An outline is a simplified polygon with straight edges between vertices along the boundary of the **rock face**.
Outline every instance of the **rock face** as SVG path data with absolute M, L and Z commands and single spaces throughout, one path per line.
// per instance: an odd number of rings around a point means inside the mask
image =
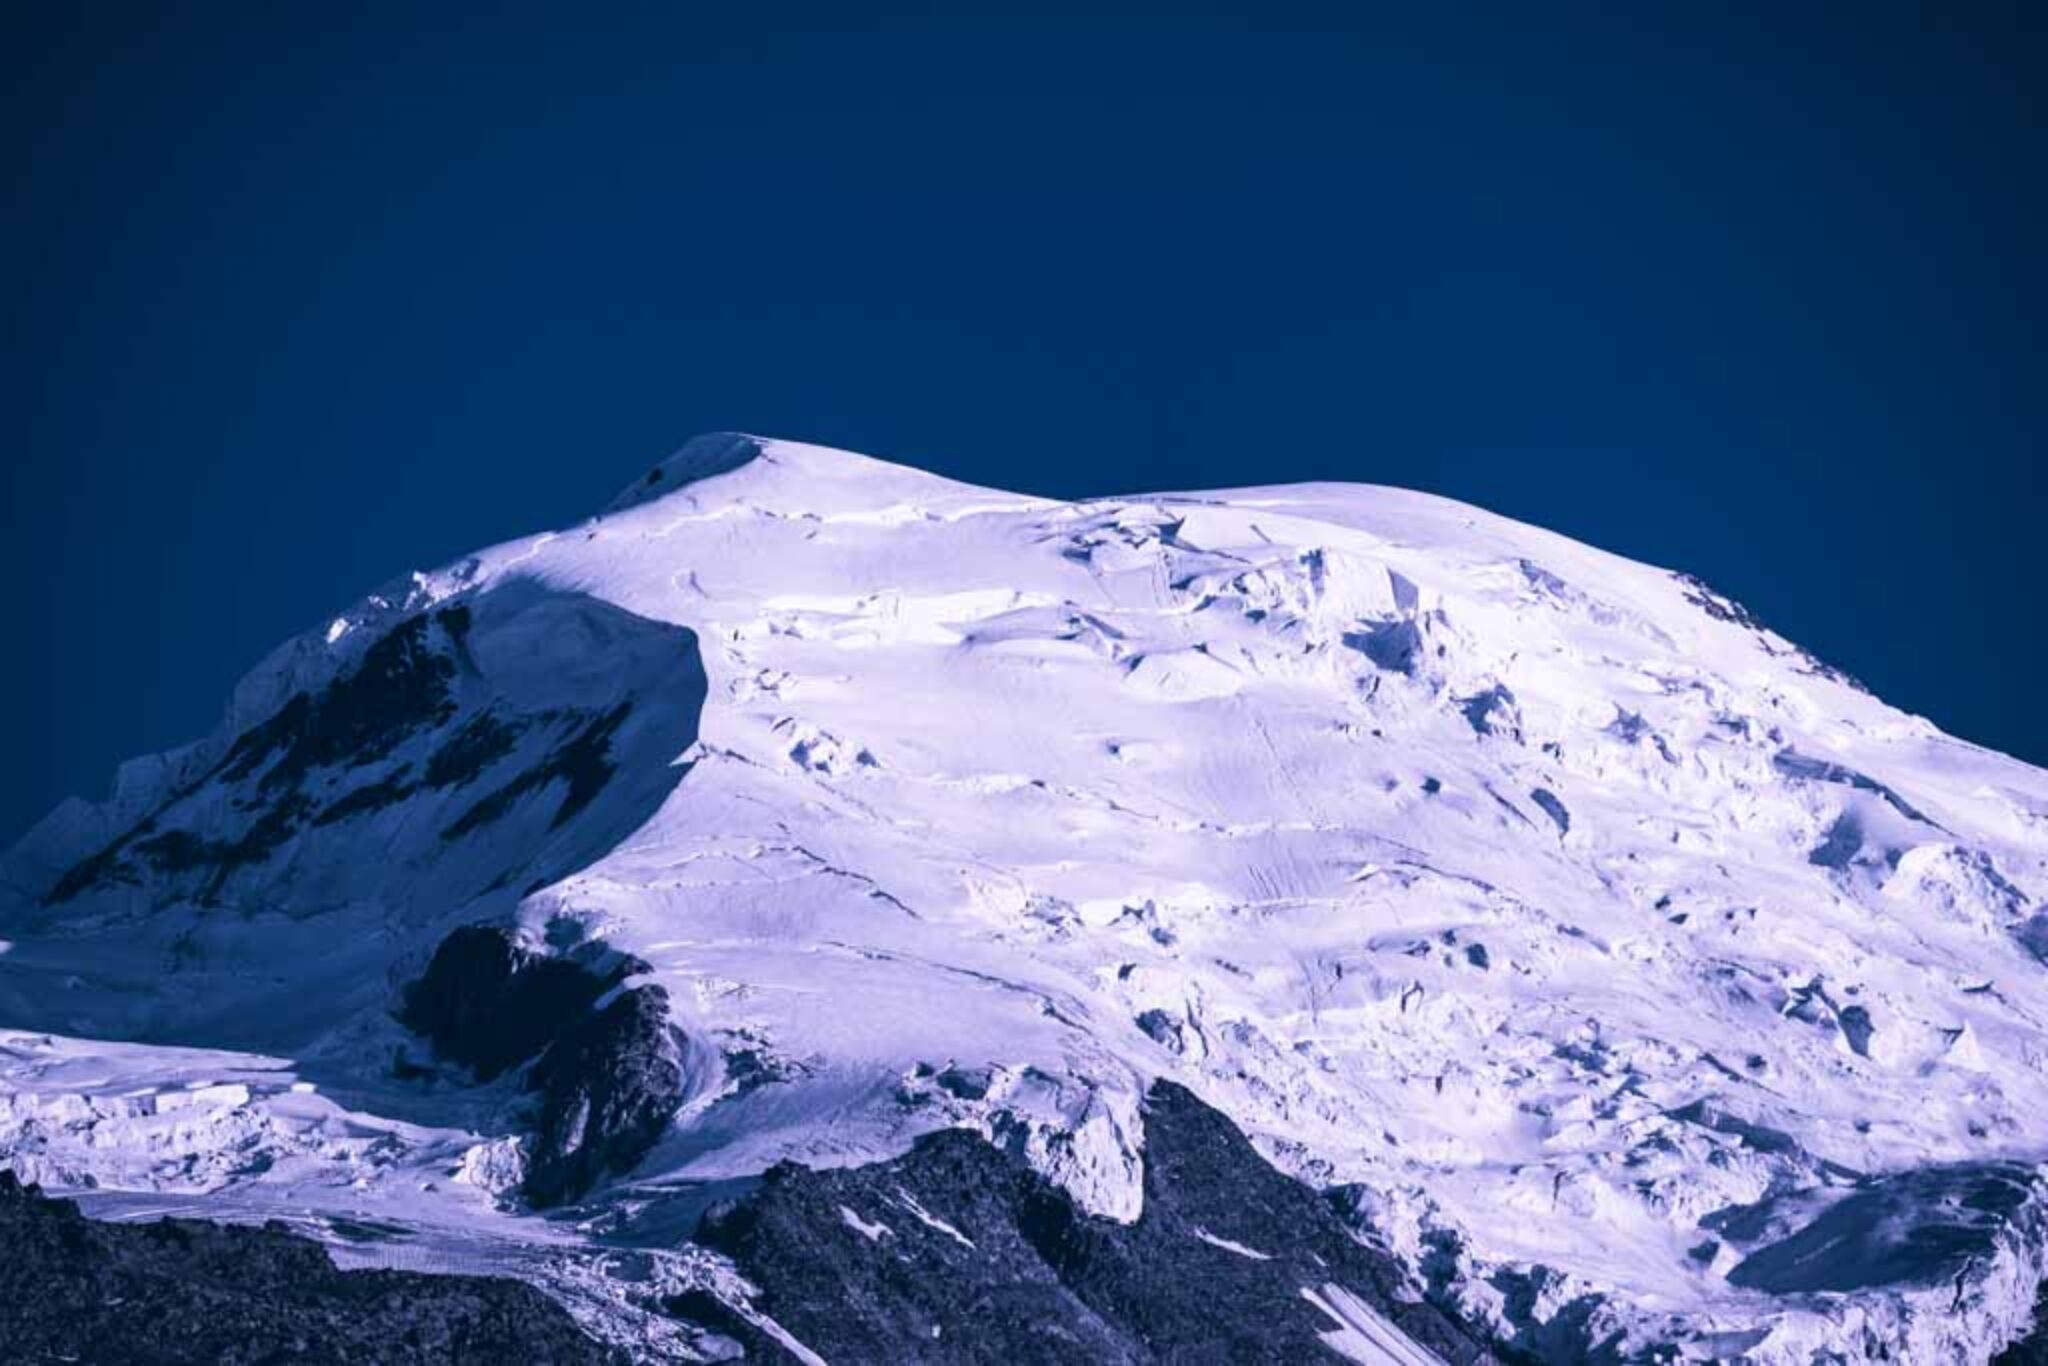
M 1717 1211 L 1701 1224 L 1749 1251 L 1726 1275 L 1731 1284 L 1780 1294 L 1810 1292 L 1846 1293 L 1888 1285 L 1956 1283 L 2037 1238 L 2048 1213 L 2042 1209 L 2043 1183 L 2038 1171 L 2027 1163 L 2007 1162 L 1927 1168 L 1858 1181 L 1849 1191 L 1812 1190 L 1784 1193 L 1753 1205 Z
M 2014 1342 L 1992 1359 L 1992 1366 L 2048 1366 L 2048 1284 L 2044 1284 L 2038 1293 L 2034 1314 L 2034 1326 L 2025 1336 Z
M 693 743 L 708 684 L 694 632 L 520 577 L 436 606 L 410 594 L 373 597 L 320 634 L 281 649 L 237 694 L 220 732 L 153 765 L 136 766 L 114 799 L 75 824 L 55 819 L 10 854 L 0 872 L 5 938 L 37 942 L 38 964 L 18 957 L 0 991 L 11 1024 L 60 1016 L 74 1034 L 192 1041 L 296 1052 L 338 1020 L 381 1003 L 393 957 L 439 941 L 452 919 L 508 921 L 525 891 L 575 873 L 647 820 L 689 769 L 675 758 Z M 94 988 L 169 976 L 180 986 L 152 999 Z
M 977 1135 L 955 1129 L 928 1136 L 897 1161 L 832 1171 L 780 1166 L 745 1200 L 708 1211 L 697 1236 L 730 1257 L 761 1293 L 755 1305 L 798 1342 L 827 1360 L 857 1362 L 1151 1363 L 1168 1362 L 1301 1363 L 1350 1359 L 1414 1366 L 1437 1360 L 1460 1366 L 1491 1359 L 1476 1339 L 1444 1313 L 1416 1299 L 1396 1262 L 1358 1241 L 1326 1199 L 1265 1163 L 1232 1123 L 1180 1086 L 1156 1083 L 1144 1102 L 1145 1202 L 1142 1217 L 1128 1225 L 1091 1216 L 1023 1162 Z M 766 1360 L 781 1359 L 786 1347 L 729 1315 L 708 1325 L 737 1336 Z M 699 1298 L 676 1305 L 678 1313 L 722 1318 Z
M 146 886 L 159 897 L 172 890 L 204 905 L 227 901 L 240 883 L 259 886 L 266 866 L 295 849 L 302 860 L 348 836 L 333 829 L 400 808 L 403 852 L 425 861 L 530 803 L 546 818 L 525 833 L 559 830 L 597 800 L 619 771 L 613 744 L 636 710 L 633 696 L 611 702 L 617 684 L 570 700 L 549 696 L 516 675 L 531 659 L 496 659 L 477 635 L 577 628 L 609 634 L 644 633 L 681 676 L 662 680 L 671 700 L 690 701 L 692 675 L 702 678 L 693 637 L 635 621 L 605 605 L 520 584 L 468 603 L 398 617 L 327 682 L 294 690 L 273 711 L 238 731 L 215 761 L 169 791 L 126 830 L 61 873 L 42 896 L 46 907 L 56 908 L 96 889 Z M 696 718 L 688 707 L 655 722 L 687 746 Z
M 422 977 L 407 987 L 399 1014 L 403 1023 L 432 1042 L 438 1054 L 471 1067 L 486 1081 L 536 1056 L 580 1021 L 603 994 L 633 971 L 646 969 L 627 958 L 602 971 L 528 949 L 504 928 L 472 924 L 454 930 L 440 944 Z
M 660 986 L 646 985 L 623 991 L 602 1008 L 576 1021 L 551 1044 L 529 1073 L 529 1082 L 543 1097 L 541 1118 L 523 1190 L 535 1205 L 551 1205 L 581 1195 L 606 1176 L 630 1169 L 659 1139 L 684 1098 L 684 1067 L 676 1032 L 670 1024 L 668 993 Z
M 506 929 L 478 925 L 459 928 L 442 941 L 423 976 L 406 989 L 399 1018 L 432 1042 L 438 1054 L 471 1067 L 485 1081 L 533 1059 L 525 1084 L 541 1096 L 540 1117 L 521 1192 L 532 1204 L 545 1207 L 581 1196 L 605 1176 L 628 1170 L 653 1146 L 684 1099 L 684 1065 L 666 991 L 658 985 L 621 986 L 647 966 L 633 958 L 599 951 L 591 962 L 550 956 L 525 947 Z
M 57 1361 L 147 1366 L 204 1361 L 236 1366 L 281 1362 L 469 1363 L 515 1361 L 543 1366 L 610 1366 L 623 1360 L 582 1333 L 562 1308 L 533 1287 L 511 1279 L 338 1270 L 321 1246 L 274 1225 L 253 1229 L 178 1218 L 143 1224 L 113 1224 L 84 1219 L 71 1201 L 49 1199 L 0 1171 L 0 1341 L 6 1361 Z

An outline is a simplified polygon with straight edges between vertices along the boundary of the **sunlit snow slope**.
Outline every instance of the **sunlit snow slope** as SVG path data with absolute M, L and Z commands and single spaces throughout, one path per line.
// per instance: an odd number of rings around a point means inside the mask
M 1883 705 L 1701 585 L 1451 501 L 1338 483 L 1062 502 L 969 487 L 872 458 L 726 435 L 696 440 L 586 525 L 498 546 L 375 596 L 259 667 L 214 739 L 126 769 L 109 804 L 58 810 L 9 856 L 0 915 L 0 1025 L 68 1037 L 0 1040 L 0 1147 L 60 1184 L 204 1192 L 217 1218 L 344 1187 L 511 1251 L 574 1238 L 490 1199 L 519 1155 L 488 1089 L 393 1081 L 391 996 L 452 926 L 496 918 L 563 952 L 595 941 L 645 960 L 690 1044 L 690 1100 L 638 1170 L 598 1199 L 753 1174 L 782 1159 L 832 1166 L 896 1156 L 928 1129 L 969 1125 L 1011 1146 L 1096 1212 L 1131 1219 L 1141 1199 L 1138 1099 L 1155 1076 L 1176 1079 L 1239 1122 L 1283 1169 L 1354 1193 L 1361 1229 L 1401 1254 L 1414 1285 L 1545 1358 L 1676 1345 L 1698 1358 L 1984 1360 L 2027 1329 L 2048 1246 L 2039 1164 L 2048 1147 L 2048 776 Z M 109 1097 L 260 1064 L 312 1080 L 215 1102 L 220 1139 L 181 1130 L 172 1162 Z M 396 1135 L 381 1164 L 320 1137 L 381 1122 Z M 51 1107 L 106 1108 L 103 1140 L 68 1140 Z

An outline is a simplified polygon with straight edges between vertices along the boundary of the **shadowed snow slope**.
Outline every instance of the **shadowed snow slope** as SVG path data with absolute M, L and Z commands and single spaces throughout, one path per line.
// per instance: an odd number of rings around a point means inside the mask
M 933 1129 L 977 1130 L 1100 1219 L 1138 1221 L 1146 1198 L 1143 1097 L 1163 1077 L 1228 1114 L 1279 1167 L 1339 1193 L 1359 1233 L 1405 1265 L 1411 1293 L 1545 1359 L 1984 1360 L 2027 1330 L 2048 1249 L 2040 1171 L 2048 1121 L 2048 776 L 1887 707 L 1699 583 L 1432 496 L 1336 483 L 1065 503 L 965 486 L 865 456 L 725 434 L 696 440 L 583 526 L 509 543 L 404 581 L 282 649 L 245 681 L 216 737 L 124 769 L 109 803 L 60 808 L 7 857 L 0 906 L 0 1025 L 151 1043 L 153 1050 L 20 1035 L 0 1061 L 0 1147 L 47 1184 L 206 1191 L 216 1217 L 263 1217 L 271 1206 L 378 1208 L 453 1266 L 526 1273 L 654 1355 L 699 1349 L 656 1337 L 586 1257 L 607 1221 L 571 1232 L 518 1212 L 526 1093 L 433 1059 L 384 1013 L 449 929 L 479 920 L 517 929 L 535 953 L 632 955 L 632 984 L 663 988 L 679 1046 L 681 1108 L 633 1170 L 589 1197 L 615 1214 L 752 1179 L 780 1161 L 829 1168 L 899 1159 Z M 161 1124 L 114 1093 L 213 1080 L 235 1068 L 272 1068 L 332 1095 L 259 1087 L 176 1134 L 204 1179 L 144 1155 Z M 1337 1287 L 1300 1287 L 1331 1352 L 1373 1351 L 1375 1311 Z M 653 1258 L 676 1294 L 732 1271 L 680 1230 Z M 73 1143 L 19 1116 L 65 1106 L 100 1137 Z

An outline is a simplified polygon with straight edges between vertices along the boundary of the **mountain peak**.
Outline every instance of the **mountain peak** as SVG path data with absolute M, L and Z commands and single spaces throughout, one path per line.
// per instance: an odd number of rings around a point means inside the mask
M 664 497 L 690 485 L 740 470 L 762 455 L 763 440 L 749 434 L 734 432 L 714 432 L 697 435 L 648 471 L 645 476 L 619 493 L 606 508 L 607 513 L 620 512 Z
M 0 1094 L 37 1091 L 92 1120 L 57 1136 L 29 1107 L 0 1105 L 0 1162 L 94 1191 L 183 1191 L 218 1174 L 217 1209 L 375 1211 L 395 1229 L 521 1243 L 600 1315 L 641 1290 L 594 1287 L 587 1256 L 515 1200 L 574 1197 L 669 1240 L 686 1222 L 665 1196 L 802 1165 L 869 1172 L 775 1186 L 760 1204 L 802 1244 L 727 1238 L 689 1251 L 815 1286 L 875 1265 L 949 1306 L 1048 1281 L 1008 1214 L 1054 1201 L 1115 1267 L 1199 1257 L 1201 1294 L 1226 1306 L 1224 1272 L 1299 1300 L 1306 1271 L 1255 1194 L 1147 1136 L 1161 1082 L 1183 1088 L 1319 1186 L 1462 1322 L 1543 1359 L 1698 1357 L 1983 1362 L 2030 1323 L 2048 1255 L 2043 1019 L 2048 1019 L 2048 774 L 1946 738 L 1856 689 L 1702 583 L 1430 495 L 1337 482 L 1051 501 L 804 443 L 723 432 L 691 440 L 592 524 L 512 540 L 402 581 L 261 665 L 215 737 L 134 768 L 111 804 L 67 812 L 0 868 L 0 1021 L 48 1033 L 0 1037 Z M 465 1043 L 402 1006 L 452 941 L 465 1001 L 494 1001 L 526 1024 L 527 1092 L 471 1085 Z M 1324 1243 L 1302 1312 L 1374 1327 Z M 956 1321 L 896 1298 L 870 1311 L 923 1332 Z M 1009 1183 L 1008 1203 L 963 1195 L 956 1171 Z M 916 1146 L 933 1129 L 972 1130 L 984 1147 Z M 304 1069 L 315 1095 L 280 1089 L 279 1058 Z
M 742 502 L 783 514 L 869 511 L 895 505 L 920 505 L 974 488 L 929 471 L 841 449 L 738 432 L 712 432 L 694 437 L 613 499 L 604 512 L 608 517 L 683 494 L 698 502 Z

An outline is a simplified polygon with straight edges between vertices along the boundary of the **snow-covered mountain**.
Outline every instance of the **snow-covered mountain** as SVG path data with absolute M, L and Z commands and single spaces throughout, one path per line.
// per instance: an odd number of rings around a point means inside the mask
M 695 440 L 584 525 L 508 543 L 398 583 L 282 648 L 245 679 L 213 737 L 123 768 L 110 801 L 66 804 L 6 857 L 0 913 L 0 1161 L 112 1218 L 164 1211 L 297 1222 L 351 1264 L 508 1272 L 542 1284 L 596 1333 L 649 1359 L 694 1360 L 741 1348 L 804 1359 L 1028 1359 L 960 1336 L 960 1286 L 1009 1334 L 1084 1312 L 1100 1320 L 1040 1360 L 1141 1360 L 1162 1341 L 1142 1306 L 1181 1292 L 1103 1267 L 1212 1267 L 1219 1300 L 1253 1274 L 1335 1358 L 1983 1362 L 2029 1332 L 2048 1255 L 2048 775 L 1891 709 L 1701 584 L 1437 497 L 1333 483 L 1064 502 L 975 488 L 847 452 L 725 434 Z M 1289 1217 L 1223 1115 L 1373 1256 L 1351 1272 L 1328 1241 L 1278 1247 L 1324 1215 Z M 918 1273 L 859 1285 L 873 1319 L 930 1322 L 917 1339 L 833 1338 L 831 1291 L 899 1264 Z M 978 1162 L 1002 1162 L 1007 1202 L 974 1194 Z M 1044 1264 L 1046 1301 L 1014 1299 Z

